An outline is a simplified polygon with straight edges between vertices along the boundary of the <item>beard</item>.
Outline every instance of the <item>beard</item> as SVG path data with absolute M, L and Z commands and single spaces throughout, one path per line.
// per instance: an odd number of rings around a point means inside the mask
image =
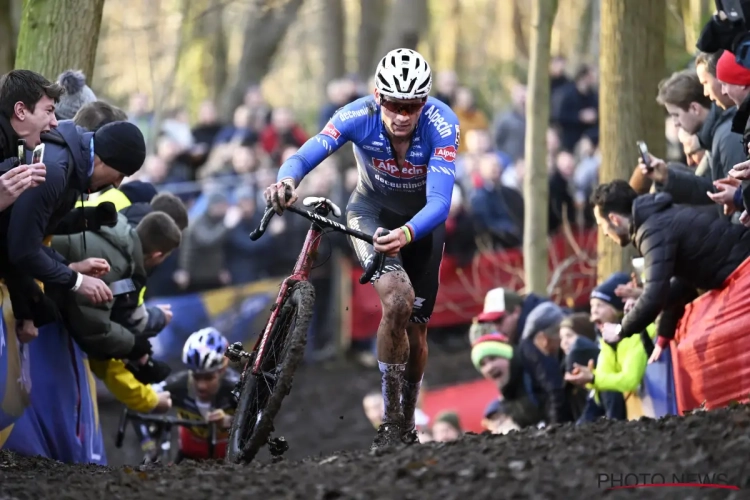
M 626 234 L 627 235 L 618 235 L 619 243 L 622 248 L 627 247 L 630 243 L 630 236 Z

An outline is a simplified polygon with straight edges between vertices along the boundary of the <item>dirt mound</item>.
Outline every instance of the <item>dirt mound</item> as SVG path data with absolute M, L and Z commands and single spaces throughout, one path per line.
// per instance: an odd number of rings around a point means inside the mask
M 646 420 L 625 423 L 604 421 L 578 428 L 568 425 L 514 433 L 507 436 L 472 435 L 454 443 L 421 445 L 378 452 L 345 452 L 299 462 L 286 460 L 273 464 L 263 460 L 247 466 L 232 466 L 217 462 L 171 466 L 123 468 L 65 465 L 44 459 L 24 458 L 0 451 L 0 499 L 73 498 L 77 500 L 108 498 L 178 498 L 182 500 L 218 498 L 368 499 L 419 498 L 463 499 L 496 498 L 595 498 L 612 486 L 637 483 L 716 483 L 713 488 L 657 487 L 608 491 L 608 498 L 746 498 L 750 482 L 750 470 L 746 465 L 750 449 L 750 407 L 739 408 L 701 413 L 682 418 L 672 417 L 658 421 Z M 727 489 L 731 485 L 741 490 Z

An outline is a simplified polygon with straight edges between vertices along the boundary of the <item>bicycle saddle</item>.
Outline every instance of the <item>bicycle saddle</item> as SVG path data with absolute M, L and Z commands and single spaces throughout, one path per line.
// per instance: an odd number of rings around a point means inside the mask
M 322 197 L 306 197 L 303 201 L 303 205 L 307 207 L 316 206 L 320 204 L 326 204 L 333 215 L 338 219 L 341 215 L 341 209 L 333 202 L 329 199 Z

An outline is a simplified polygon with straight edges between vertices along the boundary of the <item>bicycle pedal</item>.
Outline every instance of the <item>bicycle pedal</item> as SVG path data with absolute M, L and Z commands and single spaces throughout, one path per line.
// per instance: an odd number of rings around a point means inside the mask
M 281 457 L 289 449 L 289 445 L 283 436 L 278 438 L 269 438 L 268 443 L 268 447 L 269 451 L 273 457 Z
M 230 361 L 235 362 L 239 362 L 243 360 L 251 357 L 251 353 L 249 353 L 243 349 L 242 343 L 238 342 L 235 342 L 228 347 L 225 355 Z

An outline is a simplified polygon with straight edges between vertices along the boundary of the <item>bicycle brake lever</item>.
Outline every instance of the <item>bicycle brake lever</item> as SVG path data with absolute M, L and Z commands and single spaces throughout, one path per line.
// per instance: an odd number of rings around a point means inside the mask
M 370 281 L 377 272 L 378 276 L 382 272 L 385 262 L 386 255 L 382 253 L 376 253 L 376 254 L 359 279 L 360 284 L 364 284 Z M 378 233 L 377 237 L 387 236 L 391 232 L 385 228 Z

